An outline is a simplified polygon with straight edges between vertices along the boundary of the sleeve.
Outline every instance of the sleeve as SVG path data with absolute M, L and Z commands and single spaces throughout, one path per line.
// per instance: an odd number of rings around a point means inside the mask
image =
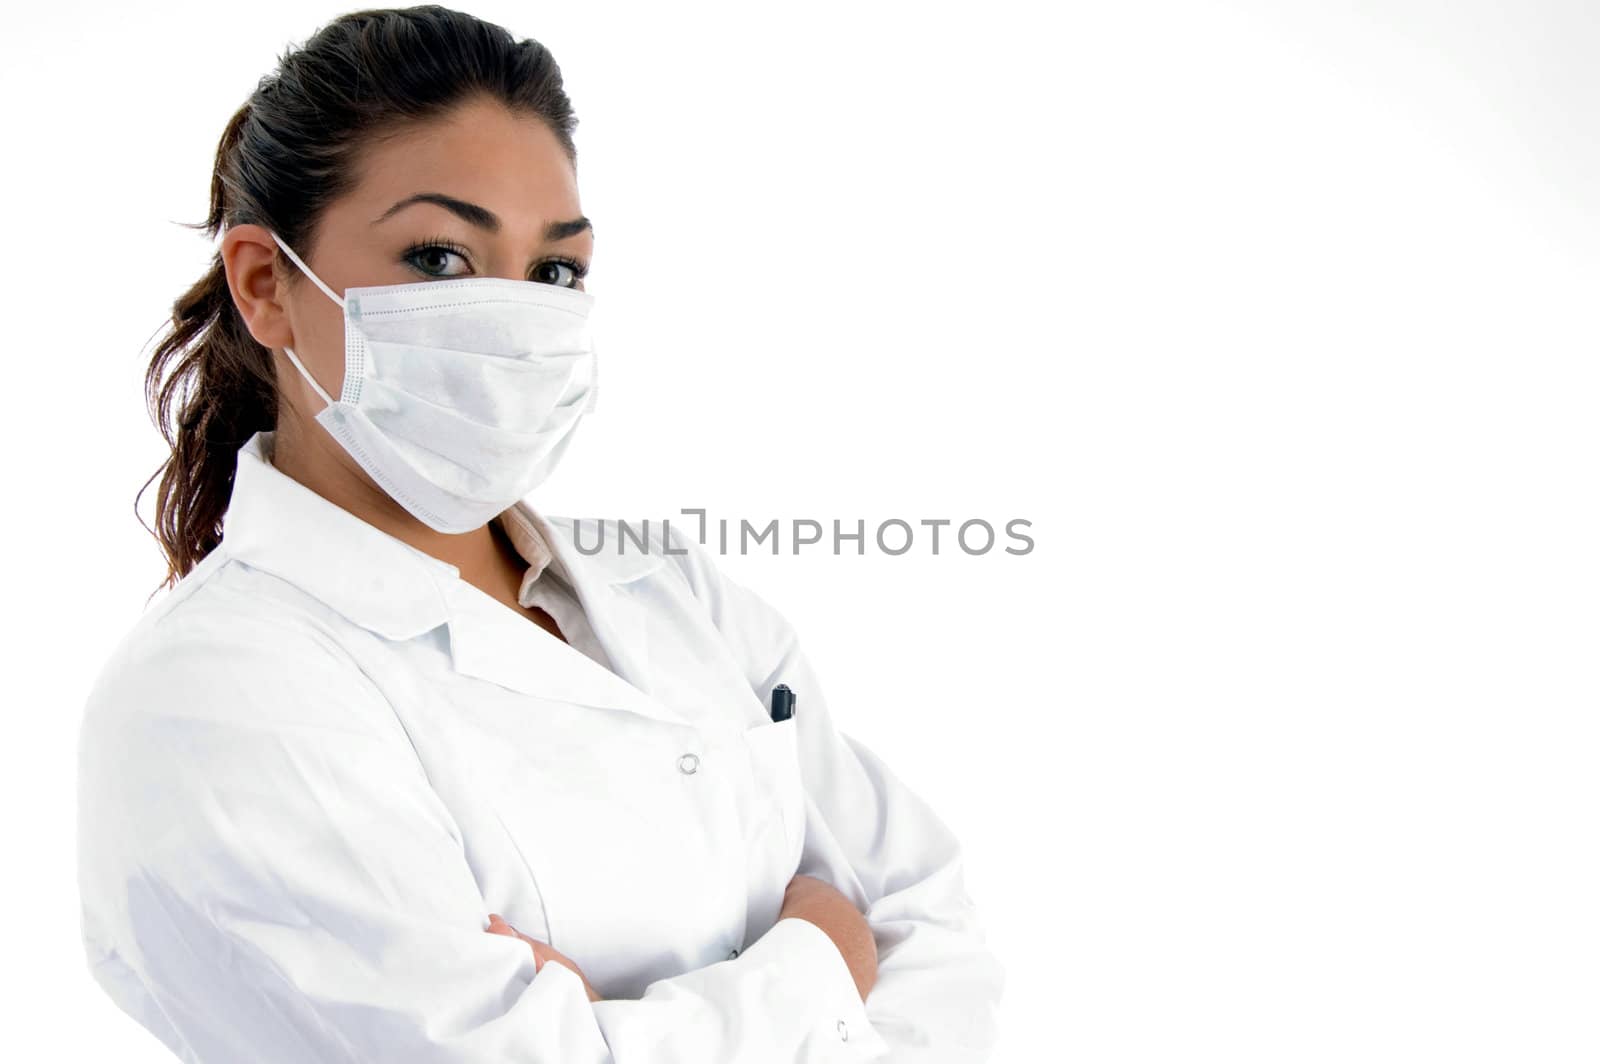
M 184 1058 L 199 1064 L 351 1064 L 400 1059 L 411 1064 L 502 1064 L 513 1061 L 605 1064 L 826 1061 L 852 1064 L 880 1057 L 845 962 L 823 931 L 800 919 L 783 919 L 737 957 L 651 984 L 640 999 L 589 1002 L 579 976 L 557 963 L 535 970 L 531 950 L 522 941 L 486 933 L 488 913 L 451 814 L 434 792 L 402 726 L 380 691 L 329 638 L 256 617 L 202 625 L 168 616 L 162 637 L 104 670 L 92 690 L 79 735 L 79 876 L 85 949 L 95 977 L 119 1005 Z
M 706 548 L 672 532 L 674 559 L 743 665 L 751 686 L 765 702 L 775 684 L 785 683 L 797 693 L 796 719 L 807 798 L 806 842 L 799 871 L 830 882 L 854 900 L 872 927 L 879 952 L 878 978 L 866 1001 L 867 1018 L 889 1046 L 889 1064 L 974 1064 L 988 1059 L 998 1040 L 998 1009 L 1006 970 L 987 946 L 975 907 L 965 888 L 960 843 L 925 801 L 898 778 L 871 749 L 836 728 L 820 684 L 786 619 L 761 597 L 722 574 Z

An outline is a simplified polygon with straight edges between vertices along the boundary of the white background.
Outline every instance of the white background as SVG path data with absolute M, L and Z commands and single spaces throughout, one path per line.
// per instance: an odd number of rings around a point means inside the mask
M 1597 384 L 1594 321 L 1600 175 L 1600 16 L 1585 2 L 879 4 L 470 4 L 467 9 L 553 48 L 578 111 L 582 206 L 595 223 L 605 391 L 564 465 L 535 500 L 550 512 L 661 517 L 692 506 L 731 518 L 1031 520 L 1032 554 L 726 556 L 725 568 L 787 612 L 811 650 L 839 720 L 931 801 L 966 843 L 969 885 L 1008 973 L 999 1061 L 1593 1061 L 1600 1056 L 1600 862 L 1597 858 Z M 345 7 L 278 4 L 25 5 L 6 17 L 4 89 L 8 412 L 3 428 L 9 603 L 4 763 L 7 1058 L 169 1060 L 91 984 L 79 950 L 73 837 L 76 716 L 96 670 L 164 573 L 132 500 L 165 453 L 144 411 L 139 380 L 170 303 L 204 270 L 211 244 L 175 223 L 201 220 L 220 130 L 280 52 Z

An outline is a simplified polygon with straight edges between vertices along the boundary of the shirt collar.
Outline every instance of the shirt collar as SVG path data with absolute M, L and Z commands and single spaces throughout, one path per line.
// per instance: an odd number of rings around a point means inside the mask
M 287 580 L 321 600 L 353 622 L 395 641 L 413 638 L 451 619 L 448 591 L 460 575 L 458 567 L 434 557 L 373 526 L 277 469 L 270 461 L 275 432 L 262 429 L 239 449 L 230 503 L 224 521 L 223 550 L 247 564 Z M 547 572 L 558 575 L 569 588 L 632 580 L 661 562 L 651 554 L 641 568 L 641 557 L 586 556 L 555 540 L 561 533 L 523 498 L 495 518 L 528 566 L 519 590 L 519 600 L 526 606 L 536 581 Z
M 531 597 L 535 584 L 548 571 L 569 586 L 571 581 L 560 559 L 556 557 L 541 526 L 544 522 L 538 521 L 525 500 L 520 500 L 495 518 L 519 554 L 528 564 L 520 585 L 518 599 L 520 605 L 527 607 L 531 605 Z

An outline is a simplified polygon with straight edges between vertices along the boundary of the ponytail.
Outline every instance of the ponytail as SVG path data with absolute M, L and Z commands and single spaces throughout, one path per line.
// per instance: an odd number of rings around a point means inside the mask
M 151 416 L 171 449 L 170 456 L 143 486 L 160 477 L 156 500 L 156 527 L 150 530 L 162 547 L 168 571 L 162 586 L 171 587 L 220 543 L 222 519 L 230 500 L 238 448 L 257 431 L 276 426 L 277 399 L 270 351 L 251 337 L 233 301 L 220 253 L 215 253 L 208 271 L 174 303 L 169 327 L 157 347 L 145 375 L 144 389 Z M 198 227 L 219 234 L 229 211 L 226 175 L 229 155 L 250 112 L 247 104 L 231 119 L 219 145 L 207 220 Z

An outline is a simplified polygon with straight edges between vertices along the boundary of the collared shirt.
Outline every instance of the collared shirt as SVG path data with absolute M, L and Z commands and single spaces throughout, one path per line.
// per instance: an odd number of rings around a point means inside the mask
M 612 667 L 604 648 L 596 637 L 586 615 L 572 590 L 570 579 L 540 529 L 540 525 L 530 504 L 524 499 L 494 518 L 527 565 L 519 587 L 518 602 L 523 608 L 541 608 L 553 618 L 567 643 L 606 669 Z
M 607 669 L 612 668 L 609 659 L 596 637 L 560 563 L 554 561 L 553 551 L 540 531 L 528 501 L 523 499 L 494 519 L 528 565 L 521 582 L 518 597 L 519 604 L 525 608 L 541 608 L 553 618 L 567 643 Z
M 518 600 L 551 610 L 568 643 L 459 577 L 459 569 L 371 526 L 280 472 L 267 461 L 272 433 L 258 433 L 241 449 L 222 543 L 144 615 L 100 670 L 84 713 L 79 746 L 79 870 L 84 946 L 94 977 L 117 1004 L 189 1062 L 402 1060 L 443 1064 L 516 1060 L 653 1062 L 882 1060 L 899 1050 L 946 1064 L 986 1059 L 1002 977 L 961 883 L 958 845 L 939 819 L 864 746 L 835 729 L 819 684 L 780 614 L 721 574 L 702 548 L 657 534 L 641 553 L 609 521 L 609 551 L 578 551 L 570 523 L 519 503 L 500 518 L 528 565 Z M 864 912 L 879 944 L 879 979 L 865 1004 L 833 940 L 806 919 L 779 917 L 785 889 L 797 871 L 830 881 Z M 490 911 L 572 959 L 605 1000 L 590 1003 L 576 974 L 557 963 L 537 967 L 526 943 L 485 932 Z M 801 693 L 794 719 L 772 722 L 765 699 L 777 682 Z

